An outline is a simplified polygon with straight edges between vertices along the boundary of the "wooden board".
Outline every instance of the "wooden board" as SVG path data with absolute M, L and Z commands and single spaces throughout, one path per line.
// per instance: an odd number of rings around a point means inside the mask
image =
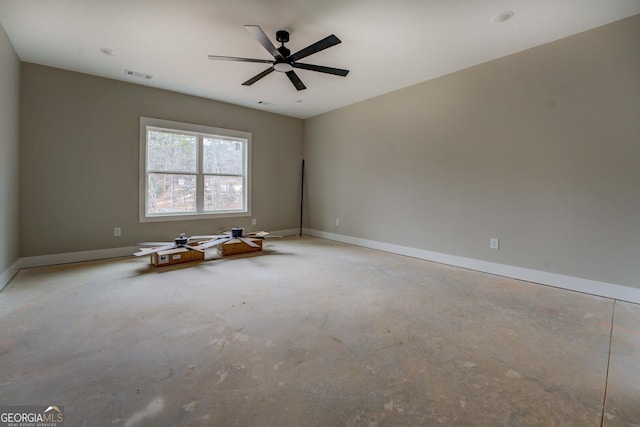
M 176 248 L 151 254 L 151 263 L 155 266 L 167 266 L 187 262 L 204 260 L 204 253 L 199 251 L 187 249 L 188 248 Z
M 240 254 L 253 252 L 262 251 L 262 245 L 263 239 L 246 238 L 260 247 L 253 247 L 238 239 L 233 239 L 226 242 L 218 246 L 219 255 L 224 256 Z

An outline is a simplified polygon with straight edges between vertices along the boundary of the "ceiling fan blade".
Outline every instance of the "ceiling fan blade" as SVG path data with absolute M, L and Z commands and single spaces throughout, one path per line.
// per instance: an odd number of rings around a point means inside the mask
M 198 246 L 186 245 L 184 247 L 189 249 L 192 250 L 198 251 L 203 253 L 205 252 L 204 248 L 199 245 Z
M 226 235 L 196 235 L 191 237 L 190 236 L 190 240 L 209 240 L 222 237 L 226 237 Z
M 259 26 L 255 25 L 245 25 L 245 27 L 258 41 L 268 52 L 276 58 L 283 58 L 282 54 L 279 52 L 269 39 L 264 32 Z
M 240 240 L 246 244 L 252 247 L 256 248 L 260 248 L 260 246 L 252 241 L 246 238 L 242 237 L 240 237 L 239 240 Z
M 139 256 L 148 255 L 156 253 L 164 250 L 168 250 L 173 249 L 177 247 L 174 243 L 170 245 L 162 246 L 161 247 L 149 248 L 142 248 L 137 252 L 136 252 L 132 255 Z
M 285 72 L 287 76 L 298 91 L 306 89 L 306 87 L 294 71 Z
M 274 69 L 273 67 L 270 67 L 267 69 L 255 76 L 243 83 L 242 84 L 242 85 L 249 86 L 261 79 L 275 70 Z
M 255 238 L 264 238 L 268 236 L 269 234 L 268 232 L 264 231 L 260 231 L 256 232 L 252 232 L 246 233 L 246 235 Z
M 293 66 L 295 68 L 305 69 L 334 75 L 342 76 L 346 76 L 349 72 L 349 70 L 329 67 L 310 64 L 298 63 L 294 63 Z
M 331 35 L 293 54 L 288 57 L 288 60 L 292 61 L 296 61 L 303 58 L 328 48 L 340 43 L 342 42 L 335 35 Z
M 230 237 L 223 237 L 225 238 L 220 238 L 206 242 L 203 243 L 199 245 L 200 248 L 205 249 L 215 246 L 230 240 L 232 238 Z
M 137 245 L 135 246 L 142 247 L 153 247 L 171 245 L 176 243 L 173 242 L 140 242 L 135 244 Z
M 264 63 L 268 63 L 272 64 L 275 62 L 272 60 L 256 59 L 250 58 L 234 57 L 214 55 L 208 55 L 209 60 L 217 60 L 234 61 L 243 62 Z

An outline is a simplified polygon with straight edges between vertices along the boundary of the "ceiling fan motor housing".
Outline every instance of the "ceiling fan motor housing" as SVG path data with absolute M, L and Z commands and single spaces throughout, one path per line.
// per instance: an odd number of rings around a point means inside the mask
M 179 247 L 185 246 L 188 242 L 189 238 L 184 236 L 180 236 L 180 237 L 175 238 L 175 244 Z
M 291 53 L 291 51 L 287 48 L 284 46 L 277 48 L 277 50 L 284 58 L 287 58 Z
M 232 236 L 233 238 L 237 238 L 242 237 L 244 228 L 240 227 L 233 227 L 231 231 L 232 232 Z

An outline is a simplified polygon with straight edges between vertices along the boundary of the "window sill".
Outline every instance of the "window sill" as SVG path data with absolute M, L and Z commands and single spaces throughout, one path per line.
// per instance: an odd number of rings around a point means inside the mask
M 247 217 L 251 216 L 251 212 L 245 211 L 232 211 L 230 212 L 200 214 L 177 214 L 157 215 L 149 216 L 141 215 L 139 219 L 139 223 L 158 222 L 182 221 L 191 220 L 198 220 L 215 219 L 239 217 Z

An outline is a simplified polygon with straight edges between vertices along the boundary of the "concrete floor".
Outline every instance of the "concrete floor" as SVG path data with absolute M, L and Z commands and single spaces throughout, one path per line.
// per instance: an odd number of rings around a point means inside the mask
M 149 259 L 129 258 L 22 270 L 0 295 L 0 404 L 64 405 L 66 426 L 498 426 L 640 426 L 640 306 L 479 273 L 314 238 L 268 240 L 264 254 L 158 268 L 148 266 Z

